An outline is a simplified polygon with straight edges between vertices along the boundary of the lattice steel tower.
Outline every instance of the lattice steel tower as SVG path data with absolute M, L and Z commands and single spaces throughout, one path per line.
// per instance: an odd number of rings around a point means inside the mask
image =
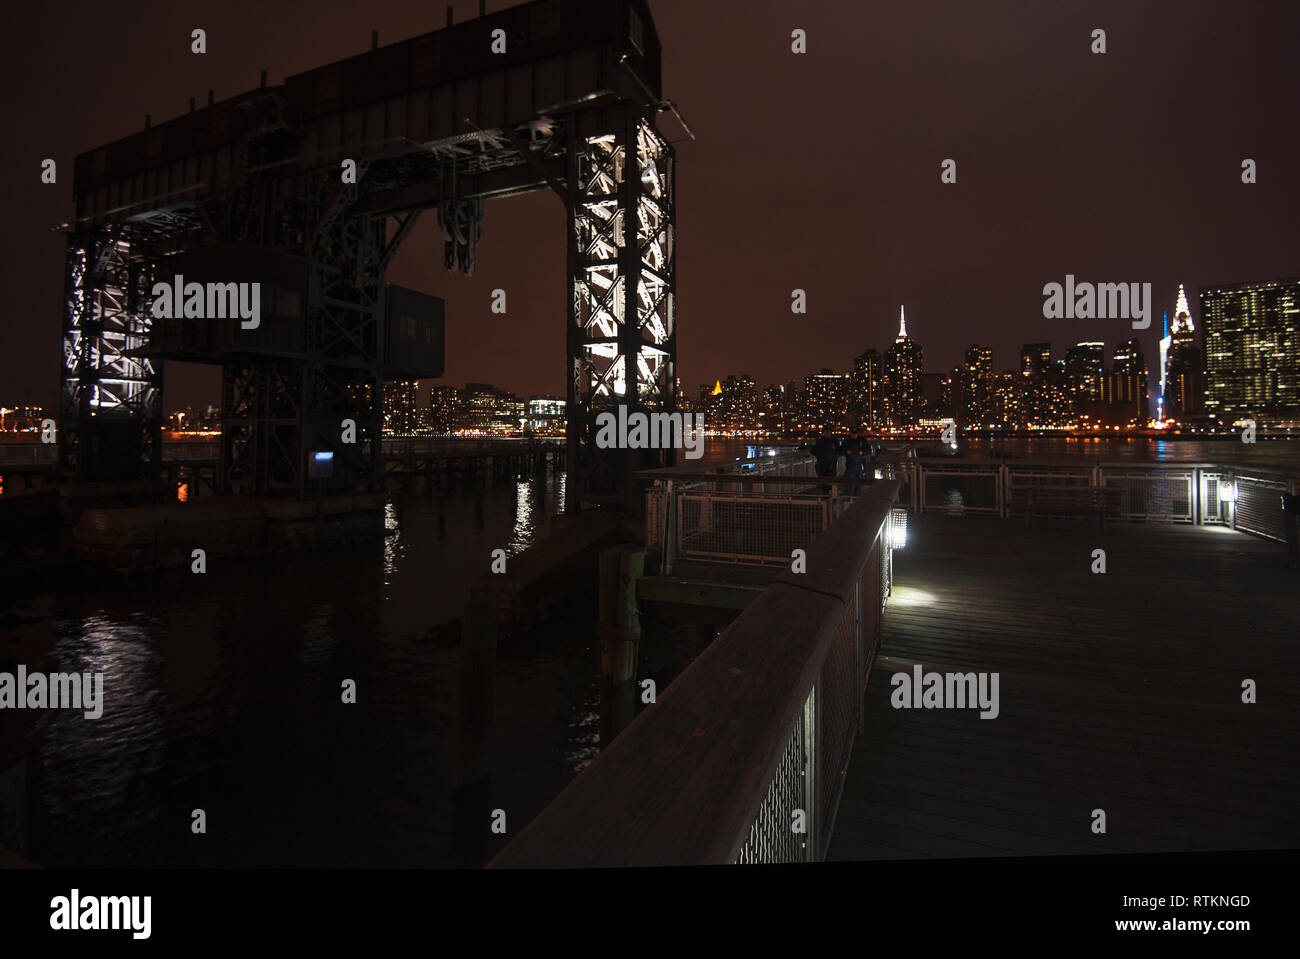
M 568 505 L 609 499 L 633 505 L 633 469 L 672 462 L 672 451 L 596 450 L 593 420 L 602 409 L 622 404 L 644 412 L 675 409 L 675 153 L 655 126 L 658 113 L 676 108 L 660 95 L 660 46 L 645 0 L 540 0 L 452 26 L 418 37 L 361 54 L 293 77 L 199 109 L 76 158 L 76 220 L 68 226 L 68 277 L 63 329 L 61 445 L 65 467 L 86 479 L 157 475 L 164 358 L 221 364 L 223 372 L 221 489 L 233 493 L 297 495 L 381 488 L 383 381 L 442 375 L 442 303 L 386 283 L 386 268 L 422 212 L 433 209 L 445 243 L 443 266 L 473 272 L 485 201 L 550 187 L 563 201 L 567 217 L 567 319 Z M 262 290 L 262 324 L 251 331 L 230 320 L 153 320 L 151 286 L 179 274 L 198 282 L 259 282 Z M 312 473 L 321 457 L 333 463 L 328 476 Z M 355 443 L 344 440 L 344 421 L 355 424 Z M 345 161 L 355 161 L 355 180 L 342 176 Z

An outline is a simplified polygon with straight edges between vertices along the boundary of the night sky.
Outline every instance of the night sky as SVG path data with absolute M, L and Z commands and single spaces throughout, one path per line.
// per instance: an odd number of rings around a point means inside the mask
M 679 370 L 685 392 L 730 373 L 748 373 L 763 385 L 849 364 L 867 346 L 885 350 L 895 334 L 901 302 L 930 372 L 950 368 L 973 341 L 993 348 L 995 369 L 1016 367 L 1022 342 L 1051 341 L 1056 356 L 1078 339 L 1116 342 L 1133 334 L 1127 320 L 1044 320 L 1042 286 L 1073 273 L 1080 282 L 1152 282 L 1156 308 L 1142 344 L 1153 373 L 1161 310 L 1172 309 L 1179 282 L 1185 283 L 1199 324 L 1196 292 L 1206 284 L 1300 276 L 1300 2 L 1204 2 L 1197 0 L 1034 0 L 850 3 L 843 0 L 650 0 L 664 49 L 664 95 L 676 101 L 699 139 L 678 144 Z M 191 94 L 203 105 L 210 86 L 219 100 L 256 86 L 263 67 L 269 82 L 367 50 L 372 28 L 386 45 L 442 26 L 445 4 L 412 0 L 104 3 L 73 1 L 8 8 L 7 55 L 0 59 L 9 135 L 0 159 L 10 210 L 3 278 L 8 300 L 0 365 L 0 403 L 53 402 L 57 380 L 64 238 L 50 229 L 72 215 L 72 160 L 76 154 L 186 111 Z M 562 392 L 564 371 L 564 220 L 559 198 L 541 193 L 488 204 L 475 277 L 446 273 L 436 226 L 427 215 L 400 253 L 388 278 L 447 300 L 447 382 L 485 381 L 522 393 Z M 216 400 L 216 377 L 168 366 L 167 409 Z M 44 157 L 59 161 L 58 185 L 39 184 Z M 808 33 L 808 54 L 791 54 L 790 31 L 798 26 Z M 509 314 L 490 314 L 490 290 L 507 290 Z M 208 30 L 208 54 L 189 53 L 192 28 Z M 808 316 L 791 316 L 790 292 L 808 291 Z M 940 163 L 957 160 L 957 184 L 940 184 Z M 1258 184 L 1241 184 L 1241 161 L 1258 162 Z M 1107 54 L 1091 54 L 1091 31 L 1106 29 Z M 457 0 L 457 21 L 476 14 L 478 0 Z M 671 115 L 659 125 L 668 137 L 684 136 Z M 489 12 L 515 4 L 489 0 Z

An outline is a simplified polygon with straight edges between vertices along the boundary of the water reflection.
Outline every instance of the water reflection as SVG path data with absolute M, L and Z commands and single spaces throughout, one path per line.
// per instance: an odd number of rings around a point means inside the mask
M 534 516 L 535 496 L 534 489 L 531 483 L 525 480 L 516 481 L 514 513 L 515 520 L 510 542 L 507 548 L 507 554 L 512 556 L 524 551 L 532 543 L 536 525 Z
M 472 581 L 488 572 L 491 550 L 506 544 L 516 554 L 544 535 L 563 502 L 562 476 L 477 488 L 442 489 L 393 501 L 385 510 L 387 537 L 349 545 L 210 563 L 206 576 L 177 572 L 70 588 L 52 599 L 53 615 L 19 627 L 31 648 L 48 648 L 59 669 L 104 670 L 104 718 L 92 721 L 71 710 L 48 710 L 26 748 L 29 768 L 27 855 L 42 866 L 433 866 L 456 864 L 450 793 L 457 686 L 458 621 Z M 499 644 L 492 799 L 518 822 L 532 817 L 597 753 L 598 710 L 592 621 L 584 603 Z M 190 811 L 206 809 L 211 841 L 196 843 L 189 831 Z M 341 680 L 357 681 L 356 705 L 341 703 Z

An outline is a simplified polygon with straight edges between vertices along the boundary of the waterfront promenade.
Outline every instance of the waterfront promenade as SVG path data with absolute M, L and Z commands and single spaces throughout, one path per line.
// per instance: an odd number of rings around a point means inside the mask
M 1215 526 L 1115 524 L 1100 533 L 1092 523 L 1063 520 L 1026 527 L 1018 521 L 927 513 L 910 517 L 907 548 L 894 553 L 894 588 L 883 619 L 880 651 L 869 678 L 863 727 L 852 754 L 827 858 L 841 860 L 1288 848 L 1300 847 L 1300 655 L 1300 570 L 1286 568 L 1284 545 Z M 999 717 L 981 720 L 977 710 L 892 708 L 890 676 L 920 663 L 926 671 L 1000 672 Z M 1250 678 L 1259 686 L 1256 704 L 1242 704 L 1242 682 Z M 1107 573 L 1091 572 L 1095 548 L 1106 550 Z M 1106 811 L 1106 834 L 1092 832 L 1093 809 Z

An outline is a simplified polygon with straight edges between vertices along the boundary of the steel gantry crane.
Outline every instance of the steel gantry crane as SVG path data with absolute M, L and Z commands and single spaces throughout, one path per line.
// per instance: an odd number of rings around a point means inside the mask
M 259 88 L 189 113 L 78 156 L 75 179 L 76 219 L 69 225 L 61 375 L 61 448 L 64 468 L 85 479 L 155 476 L 160 466 L 163 359 L 216 363 L 223 369 L 221 490 L 228 493 L 297 495 L 379 488 L 382 481 L 382 385 L 386 378 L 442 375 L 442 301 L 386 283 L 386 268 L 423 211 L 433 210 L 445 244 L 444 266 L 473 272 L 485 202 L 540 189 L 552 189 L 565 203 L 567 255 L 566 320 L 569 507 L 610 498 L 631 505 L 633 470 L 672 462 L 673 451 L 597 450 L 593 422 L 600 411 L 619 405 L 644 412 L 675 410 L 675 151 L 655 125 L 659 112 L 677 109 L 661 95 L 660 44 L 645 0 L 539 0 L 454 25 L 408 40 L 369 51 Z M 154 318 L 151 289 L 179 274 L 196 281 L 259 283 L 262 321 L 255 330 L 220 319 Z

